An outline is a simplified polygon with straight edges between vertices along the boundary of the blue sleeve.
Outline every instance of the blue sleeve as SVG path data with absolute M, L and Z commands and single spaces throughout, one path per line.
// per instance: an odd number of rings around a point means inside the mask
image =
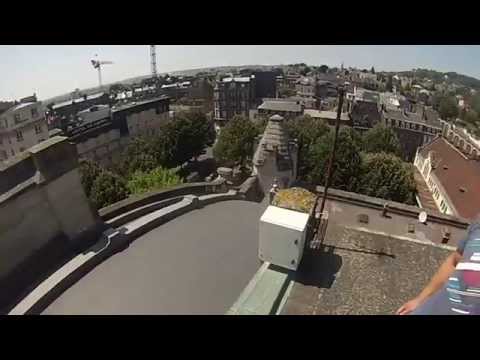
M 463 255 L 464 250 L 466 245 L 467 239 L 468 241 L 468 236 L 467 236 L 463 238 L 458 242 L 456 251 L 461 254 Z
M 472 224 L 468 227 L 466 236 L 461 240 L 459 242 L 457 245 L 457 252 L 458 252 L 463 255 L 463 254 L 466 244 L 471 238 L 474 231 L 480 231 L 480 223 L 476 223 Z

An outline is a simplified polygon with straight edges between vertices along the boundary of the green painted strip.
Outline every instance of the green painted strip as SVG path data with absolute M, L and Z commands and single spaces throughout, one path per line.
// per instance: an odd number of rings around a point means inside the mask
M 227 313 L 230 315 L 269 315 L 278 301 L 283 289 L 285 289 L 286 283 L 289 279 L 289 271 L 282 272 L 272 269 L 269 263 L 264 263 L 244 290 L 237 301 Z

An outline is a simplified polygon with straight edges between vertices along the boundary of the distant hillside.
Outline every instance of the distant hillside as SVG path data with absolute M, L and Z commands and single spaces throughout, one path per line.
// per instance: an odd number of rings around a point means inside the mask
M 385 74 L 395 74 L 413 77 L 415 73 L 416 78 L 427 78 L 432 80 L 436 83 L 442 83 L 445 79 L 446 74 L 448 77 L 448 82 L 473 88 L 473 89 L 480 90 L 480 80 L 466 75 L 459 74 L 455 72 L 449 72 L 445 73 L 434 70 L 426 69 L 415 69 L 415 70 L 396 72 L 381 72 Z M 277 67 L 286 70 L 290 65 L 242 65 L 240 66 L 221 66 L 190 69 L 169 72 L 170 75 L 181 76 L 194 76 L 201 72 L 210 72 L 214 73 L 218 72 L 222 73 L 229 72 L 236 72 L 245 68 L 250 68 L 262 70 L 268 70 Z M 116 83 L 121 83 L 127 85 L 138 83 L 142 80 L 150 77 L 149 73 L 148 75 L 139 76 L 125 79 L 107 84 L 103 86 L 108 89 L 109 86 Z M 66 93 L 49 99 L 43 100 L 46 103 L 56 102 L 56 103 L 70 99 L 70 93 Z M 94 87 L 90 88 L 79 90 L 82 94 L 86 93 L 88 95 L 98 91 L 98 87 Z M 168 73 L 162 73 L 159 75 L 164 75 Z
M 448 82 L 455 83 L 463 86 L 472 88 L 480 91 L 480 80 L 472 77 L 454 72 L 447 72 L 445 73 L 434 70 L 426 69 L 417 69 L 409 71 L 398 72 L 395 74 L 412 77 L 415 75 L 418 78 L 425 78 L 430 79 L 436 83 L 442 83 L 445 79 L 445 75 L 449 76 L 448 77 Z

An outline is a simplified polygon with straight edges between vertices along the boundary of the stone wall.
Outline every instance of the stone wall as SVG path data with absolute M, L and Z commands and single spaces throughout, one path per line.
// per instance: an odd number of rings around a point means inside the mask
M 81 185 L 75 145 L 69 144 L 66 137 L 54 137 L 27 150 L 26 154 L 4 171 L 0 171 L 0 181 L 14 186 L 0 196 L 0 309 L 4 309 L 27 289 L 66 259 L 95 241 L 98 233 L 103 229 L 102 222 L 90 204 Z M 26 169 L 30 171 L 33 166 L 34 175 L 15 186 L 15 179 L 10 176 L 16 173 L 28 173 L 17 169 Z

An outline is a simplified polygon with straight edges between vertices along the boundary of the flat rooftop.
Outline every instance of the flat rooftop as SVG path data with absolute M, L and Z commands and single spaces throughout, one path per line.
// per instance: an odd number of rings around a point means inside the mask
M 404 303 L 418 294 L 451 251 L 436 245 L 399 239 L 329 222 L 323 243 L 318 250 L 307 250 L 297 272 L 292 274 L 293 286 L 281 314 L 292 315 L 384 315 L 393 314 Z
M 44 310 L 43 314 L 225 314 L 261 265 L 257 255 L 258 250 L 258 227 L 259 219 L 266 205 L 244 201 L 236 200 L 216 203 L 185 214 L 168 222 L 136 239 L 128 248 L 104 261 L 66 291 Z
M 329 219 L 319 229 L 319 236 L 314 250 L 307 246 L 297 271 L 286 270 L 272 265 L 251 286 L 241 302 L 234 304 L 233 313 L 275 313 L 291 315 L 360 315 L 393 314 L 406 301 L 418 294 L 448 255 L 454 250 L 456 245 L 466 234 L 467 222 L 463 219 L 429 211 L 426 223 L 418 222 L 418 214 L 423 209 L 390 201 L 386 214 L 382 213 L 385 200 L 331 189 L 326 204 Z M 449 235 L 447 244 L 441 242 L 446 231 Z M 319 193 L 323 192 L 323 187 L 316 187 Z

